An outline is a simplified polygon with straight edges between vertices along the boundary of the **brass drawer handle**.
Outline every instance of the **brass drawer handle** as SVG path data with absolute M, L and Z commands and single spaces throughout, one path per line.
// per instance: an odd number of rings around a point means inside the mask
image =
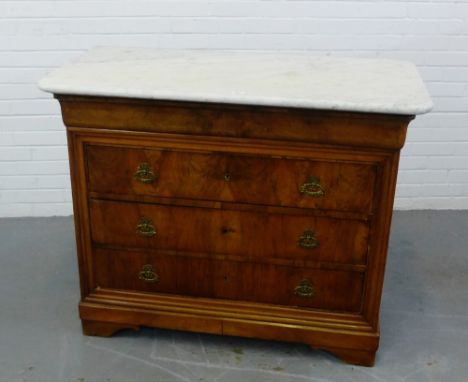
M 325 190 L 321 184 L 320 185 L 320 180 L 319 178 L 314 176 L 310 176 L 307 181 L 307 182 L 303 184 L 300 188 L 300 190 L 301 194 L 305 194 L 308 196 L 317 197 L 321 197 L 325 195 Z
M 136 228 L 136 233 L 141 236 L 150 237 L 155 236 L 157 232 L 153 224 L 152 220 L 146 217 L 142 217 L 139 221 Z
M 155 283 L 159 281 L 159 277 L 154 271 L 152 265 L 148 264 L 146 264 L 139 273 L 138 278 L 146 282 L 151 282 Z
M 313 287 L 311 282 L 307 279 L 303 279 L 299 284 L 299 285 L 294 288 L 294 293 L 296 296 L 310 298 L 314 296 L 315 295 L 315 291 Z
M 299 237 L 298 244 L 301 247 L 307 249 L 311 249 L 316 248 L 319 246 L 319 242 L 315 235 L 314 231 L 313 231 L 309 229 L 304 231 L 302 235 Z
M 139 164 L 136 171 L 134 175 L 134 178 L 139 181 L 146 184 L 150 184 L 154 182 L 156 178 L 148 163 L 142 163 L 140 164 Z

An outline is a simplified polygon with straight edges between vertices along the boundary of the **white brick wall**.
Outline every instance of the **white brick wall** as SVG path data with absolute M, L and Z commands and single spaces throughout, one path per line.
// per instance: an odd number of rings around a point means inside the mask
M 72 213 L 65 136 L 57 102 L 36 88 L 36 81 L 49 70 L 66 62 L 95 45 L 146 46 L 165 48 L 180 48 L 256 50 L 307 50 L 317 54 L 405 59 L 417 64 L 434 100 L 435 110 L 413 122 L 408 134 L 408 142 L 402 154 L 396 204 L 396 208 L 409 209 L 442 208 L 468 209 L 468 0 L 370 1 L 351 0 L 333 1 L 255 0 L 245 1 L 209 0 L 176 1 L 104 0 L 8 1 L 0 0 L 0 216 L 64 215 Z

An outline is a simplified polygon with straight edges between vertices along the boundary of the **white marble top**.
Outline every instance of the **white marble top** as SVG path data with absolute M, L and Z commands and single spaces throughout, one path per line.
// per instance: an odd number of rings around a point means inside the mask
M 348 111 L 402 114 L 419 114 L 427 112 L 432 108 L 432 102 L 414 65 L 408 62 L 379 59 L 367 59 L 320 57 L 305 53 L 269 53 L 214 51 L 182 51 L 129 48 L 98 47 L 93 49 L 74 62 L 53 71 L 38 83 L 42 90 L 58 94 L 64 94 L 207 102 L 279 106 Z

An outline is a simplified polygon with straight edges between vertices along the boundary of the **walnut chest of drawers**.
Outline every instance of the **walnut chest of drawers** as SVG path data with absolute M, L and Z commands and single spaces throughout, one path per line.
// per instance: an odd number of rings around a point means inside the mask
M 108 336 L 121 329 L 144 326 L 309 343 L 312 347 L 326 350 L 351 363 L 372 366 L 379 341 L 379 311 L 400 150 L 404 143 L 407 125 L 415 114 L 429 110 L 431 103 L 417 77 L 402 104 L 379 95 L 379 86 L 362 84 L 376 94 L 366 102 L 339 94 L 348 90 L 337 85 L 337 105 L 324 92 L 307 97 L 290 90 L 298 81 L 283 79 L 289 75 L 268 66 L 272 57 L 204 56 L 189 60 L 193 53 L 169 55 L 128 50 L 97 49 L 85 59 L 46 78 L 41 87 L 56 94 L 67 128 L 82 299 L 79 308 L 84 334 Z M 269 80 L 242 93 L 229 80 L 230 72 L 216 78 L 216 70 L 247 61 L 266 64 Z M 140 55 L 158 70 L 156 86 L 127 71 L 133 63 L 137 72 L 146 70 L 136 58 Z M 196 74 L 180 74 L 181 89 L 171 89 L 167 75 L 188 70 Z M 281 78 L 286 95 L 267 96 Z M 111 86 L 105 75 L 113 70 L 122 71 L 114 75 L 124 82 Z M 256 76 L 244 78 L 239 74 L 237 80 L 245 87 Z M 203 76 L 214 76 L 218 83 L 208 86 Z M 317 67 L 333 67 L 330 63 L 318 63 Z M 177 66 L 182 59 L 187 68 Z

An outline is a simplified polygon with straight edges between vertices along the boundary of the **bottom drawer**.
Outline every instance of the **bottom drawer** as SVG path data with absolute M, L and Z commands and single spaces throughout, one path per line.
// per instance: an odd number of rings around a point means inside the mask
M 313 269 L 257 263 L 252 263 L 211 259 L 207 257 L 190 257 L 171 255 L 158 255 L 154 253 L 105 249 L 96 249 L 94 253 L 93 267 L 96 287 L 164 293 L 201 297 L 238 300 L 350 312 L 360 311 L 363 288 L 364 273 L 350 271 Z

